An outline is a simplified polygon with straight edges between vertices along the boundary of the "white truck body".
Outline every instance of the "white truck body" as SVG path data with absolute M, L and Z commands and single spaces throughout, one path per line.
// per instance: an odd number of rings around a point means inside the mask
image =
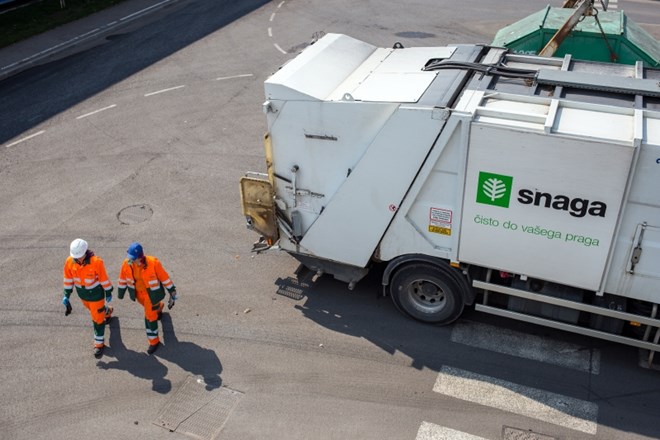
M 460 273 L 472 290 L 461 289 L 460 308 L 475 301 L 474 289 L 586 313 L 593 313 L 622 322 L 633 321 L 648 330 L 642 339 L 650 340 L 660 324 L 655 318 L 660 297 L 660 71 L 643 67 L 595 63 L 508 54 L 504 49 L 467 46 L 382 49 L 343 35 L 329 33 L 281 68 L 265 82 L 267 126 L 266 151 L 270 194 L 257 196 L 259 209 L 249 209 L 249 178 L 242 184 L 244 211 L 250 225 L 267 236 L 268 244 L 292 254 L 310 269 L 355 284 L 375 262 L 388 262 L 383 284 L 387 287 L 397 270 L 414 263 L 454 267 L 447 276 L 456 282 L 455 273 Z M 656 350 L 657 342 L 636 341 L 598 329 L 580 329 L 577 316 L 552 319 L 551 314 L 512 302 L 497 309 L 483 300 L 478 309 Z M 437 288 L 441 302 L 451 289 L 433 277 L 422 277 L 398 289 L 411 288 L 418 296 L 429 282 Z M 414 317 L 431 322 L 451 322 L 457 313 L 436 320 L 431 312 L 413 301 L 402 309 Z M 632 314 L 627 300 L 650 307 L 649 313 Z M 492 282 L 493 273 L 501 274 L 506 282 Z M 522 285 L 530 280 L 539 281 L 533 289 Z M 270 222 L 268 232 L 256 225 Z M 258 216 L 271 205 L 270 216 Z

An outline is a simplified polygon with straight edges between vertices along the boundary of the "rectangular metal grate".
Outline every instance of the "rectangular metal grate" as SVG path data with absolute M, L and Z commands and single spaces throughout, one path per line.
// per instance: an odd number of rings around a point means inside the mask
M 207 385 L 202 378 L 188 376 L 176 393 L 168 400 L 159 413 L 153 423 L 168 430 L 204 440 L 214 440 L 220 432 L 232 411 L 238 403 L 243 393 L 224 387 L 220 387 L 208 389 Z
M 305 296 L 304 291 L 309 288 L 309 284 L 302 282 L 300 282 L 294 278 L 290 277 L 284 279 L 279 278 L 276 282 L 278 289 L 276 293 L 278 294 L 297 301 L 302 300 Z
M 506 426 L 503 426 L 502 436 L 502 440 L 556 440 L 556 438 L 542 434 L 536 433 L 532 431 L 515 428 Z

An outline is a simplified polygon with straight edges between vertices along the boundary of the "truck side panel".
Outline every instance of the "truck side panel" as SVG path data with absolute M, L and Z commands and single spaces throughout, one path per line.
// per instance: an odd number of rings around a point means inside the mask
M 449 119 L 416 179 L 381 242 L 378 256 L 381 260 L 389 261 L 401 255 L 412 254 L 422 254 L 450 260 L 457 260 L 463 187 L 465 160 L 471 115 L 461 115 L 454 113 Z
M 309 228 L 300 244 L 311 253 L 335 261 L 361 267 L 366 266 L 409 187 L 445 122 L 438 111 L 431 108 L 401 106 L 387 122 L 369 146 L 365 153 L 319 217 Z
M 644 140 L 637 163 L 636 170 L 621 227 L 617 240 L 612 263 L 605 288 L 606 292 L 637 299 L 653 302 L 659 301 L 657 288 L 660 277 L 660 195 L 657 182 L 660 171 L 660 114 L 648 111 L 645 119 Z M 638 247 L 637 263 L 633 263 L 634 251 Z

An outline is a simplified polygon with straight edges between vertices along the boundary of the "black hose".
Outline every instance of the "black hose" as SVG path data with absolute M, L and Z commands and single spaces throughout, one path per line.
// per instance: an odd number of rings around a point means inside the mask
M 463 62 L 447 60 L 440 61 L 434 62 L 423 68 L 424 71 L 433 71 L 445 69 L 458 69 L 474 71 L 489 75 L 496 75 L 510 78 L 531 79 L 535 79 L 537 72 L 536 70 L 514 68 L 502 65 L 494 64 L 487 64 L 468 62 Z

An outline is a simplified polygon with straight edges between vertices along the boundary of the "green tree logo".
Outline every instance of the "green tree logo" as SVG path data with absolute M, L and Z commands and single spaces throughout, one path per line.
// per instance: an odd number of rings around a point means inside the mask
M 509 207 L 513 178 L 512 176 L 508 176 L 485 172 L 480 172 L 478 184 L 476 201 L 479 203 L 497 206 L 507 208 Z

